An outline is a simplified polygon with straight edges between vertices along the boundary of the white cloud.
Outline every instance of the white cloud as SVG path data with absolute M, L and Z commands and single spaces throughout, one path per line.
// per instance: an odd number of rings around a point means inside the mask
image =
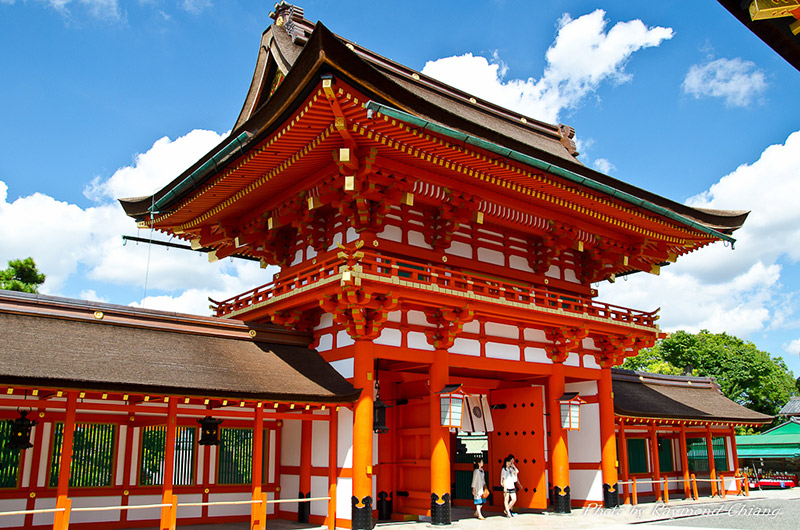
M 185 10 L 191 13 L 196 14 L 201 14 L 204 10 L 213 6 L 212 0 L 182 0 L 181 5 Z
M 790 134 L 785 143 L 767 147 L 757 161 L 743 165 L 722 178 L 707 191 L 690 199 L 688 203 L 694 206 L 721 209 L 752 209 L 743 228 L 733 234 L 737 239 L 735 250 L 718 243 L 680 258 L 676 264 L 663 268 L 660 278 L 641 273 L 630 276 L 627 281 L 619 280 L 613 285 L 601 284 L 602 300 L 625 306 L 651 310 L 656 302 L 662 306 L 660 325 L 669 332 L 677 329 L 723 331 L 743 336 L 790 325 L 794 306 L 791 302 L 797 293 L 787 293 L 781 279 L 783 275 L 791 274 L 800 258 L 800 212 L 795 199 L 800 193 L 800 131 Z
M 726 106 L 733 107 L 745 107 L 749 105 L 764 92 L 767 86 L 765 73 L 756 68 L 755 63 L 738 58 L 730 59 L 720 58 L 701 64 L 692 65 L 689 69 L 683 82 L 682 87 L 685 93 L 691 95 L 696 99 L 703 97 L 718 97 L 724 99 Z
M 573 20 L 567 13 L 559 20 L 557 34 L 546 54 L 546 64 L 543 76 L 539 79 L 504 79 L 508 69 L 496 54 L 490 59 L 469 53 L 428 62 L 423 69 L 424 73 L 472 94 L 540 120 L 556 123 L 562 110 L 576 107 L 604 81 L 623 83 L 631 79 L 624 66 L 636 50 L 656 46 L 673 36 L 672 28 L 646 27 L 640 19 L 618 23 L 606 32 L 605 11 L 599 9 Z
M 82 300 L 102 302 L 109 302 L 108 298 L 98 295 L 95 290 L 91 289 L 88 289 L 81 291 L 78 297 Z
M 113 20 L 122 20 L 124 16 L 117 0 L 42 0 L 47 5 L 67 16 L 71 16 L 72 12 L 69 7 L 76 4 L 87 11 L 90 16 L 98 19 Z
M 595 159 L 592 165 L 595 169 L 605 174 L 609 174 L 617 168 L 608 160 L 604 158 Z
M 784 350 L 788 353 L 794 355 L 800 355 L 800 339 L 795 339 L 785 346 Z

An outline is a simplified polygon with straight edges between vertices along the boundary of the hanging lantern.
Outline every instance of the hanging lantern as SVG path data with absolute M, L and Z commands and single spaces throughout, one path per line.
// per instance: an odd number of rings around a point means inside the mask
M 201 427 L 201 436 L 198 442 L 199 445 L 211 445 L 215 446 L 220 445 L 219 434 L 219 426 L 224 420 L 212 418 L 212 417 L 207 416 L 197 420 Z
M 580 398 L 577 392 L 567 392 L 558 399 L 560 406 L 562 428 L 566 430 L 580 430 L 580 405 L 586 402 Z
M 441 425 L 444 427 L 461 429 L 462 422 L 464 398 L 464 394 L 461 390 L 461 384 L 454 384 L 452 385 L 447 385 L 440 391 L 436 393 L 440 395 L 441 413 Z
M 379 396 L 380 386 L 378 382 L 375 383 L 376 393 L 375 400 L 373 404 L 373 431 L 379 434 L 388 432 L 389 430 L 386 424 L 386 409 L 391 407 L 381 400 Z
M 29 411 L 19 411 L 20 417 L 14 420 L 7 420 L 7 423 L 10 424 L 10 431 L 7 446 L 11 449 L 22 450 L 34 447 L 30 440 L 32 427 L 39 423 L 34 420 L 30 420 L 26 418 Z

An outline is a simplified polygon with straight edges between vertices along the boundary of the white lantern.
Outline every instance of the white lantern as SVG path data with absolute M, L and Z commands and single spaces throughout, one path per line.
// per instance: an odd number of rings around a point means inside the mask
M 580 430 L 580 406 L 586 402 L 579 397 L 577 392 L 573 392 L 569 393 L 565 393 L 558 401 L 560 405 L 561 419 L 562 428 L 566 430 Z
M 460 389 L 461 385 L 447 385 L 442 391 L 438 392 L 440 397 L 441 415 L 441 425 L 444 427 L 461 429 L 462 425 L 464 394 Z

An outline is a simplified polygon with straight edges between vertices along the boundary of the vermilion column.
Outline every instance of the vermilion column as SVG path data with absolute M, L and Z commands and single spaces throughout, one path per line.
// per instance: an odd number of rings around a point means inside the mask
M 679 446 L 681 457 L 681 464 L 683 473 L 683 477 L 685 498 L 688 499 L 692 496 L 691 492 L 690 475 L 688 461 L 688 454 L 685 423 L 681 422 L 680 427 Z
M 613 393 L 611 368 L 603 368 L 598 385 L 600 421 L 601 452 L 602 464 L 604 508 L 613 508 L 619 506 L 616 439 L 615 433 Z
M 735 473 L 737 473 L 739 469 L 738 454 L 736 443 L 735 427 L 730 426 L 730 435 L 729 433 L 731 443 L 732 459 L 733 469 L 731 470 Z
M 65 418 L 63 429 L 61 453 L 59 465 L 59 472 L 56 495 L 57 497 L 56 508 L 61 508 L 68 510 L 70 502 L 68 498 L 69 480 L 70 479 L 76 411 L 77 405 L 77 393 L 70 391 L 67 395 Z M 55 513 L 54 522 L 54 530 L 67 530 L 69 522 L 69 514 L 64 511 Z M 35 481 L 35 476 L 31 478 Z
M 655 482 L 653 485 L 653 490 L 657 500 L 661 498 L 660 467 L 658 448 L 657 432 L 655 422 L 651 426 L 650 440 L 651 452 L 652 474 L 653 479 Z
M 336 495 L 338 475 L 338 413 L 333 405 L 330 410 L 329 433 L 329 457 L 328 480 L 328 512 L 326 520 L 326 524 L 329 530 L 335 530 L 336 524 Z
M 312 433 L 313 429 L 312 421 L 301 421 L 301 454 L 299 476 L 299 498 L 310 498 L 311 480 Z M 302 502 L 298 504 L 298 522 L 303 523 L 308 523 L 310 518 L 310 502 Z
M 711 484 L 712 496 L 717 494 L 715 461 L 714 457 L 712 440 L 711 425 L 707 423 L 706 428 L 706 440 L 708 461 Z
M 164 471 L 162 489 L 162 504 L 172 504 L 173 491 L 174 469 L 177 421 L 177 399 L 174 397 L 169 400 L 166 433 Z M 169 507 L 162 507 L 161 514 L 160 528 L 163 530 L 171 530 L 174 526 L 172 520 L 174 515 L 173 510 Z
M 630 488 L 627 483 L 629 479 L 629 469 L 627 445 L 627 436 L 625 432 L 625 423 L 621 420 L 619 423 L 619 440 L 620 462 L 620 472 L 624 483 L 623 490 L 625 499 L 624 502 L 628 502 Z
M 449 374 L 448 357 L 447 351 L 439 349 L 434 352 L 434 361 L 430 368 L 430 460 L 431 486 L 431 525 L 451 525 L 449 433 L 448 428 L 441 425 L 441 413 L 440 396 L 435 393 L 442 390 L 448 383 Z
M 263 472 L 263 423 L 264 413 L 262 404 L 259 403 L 255 408 L 254 415 L 253 438 L 252 482 L 252 493 L 251 500 L 256 501 L 261 500 L 262 494 Z M 264 530 L 266 527 L 266 522 L 263 517 L 265 508 L 258 504 L 251 504 L 251 530 Z
M 552 477 L 554 512 L 559 513 L 570 513 L 569 461 L 567 443 L 567 433 L 562 427 L 559 399 L 564 394 L 565 384 L 564 367 L 561 362 L 555 362 L 552 375 L 548 377 L 548 401 L 550 428 L 550 457 L 552 465 Z
M 395 459 L 393 457 L 394 450 L 393 446 L 398 432 L 392 428 L 392 417 L 396 408 L 391 406 L 386 412 L 386 421 L 389 432 L 378 435 L 378 467 L 376 471 L 377 493 L 377 508 L 379 520 L 390 520 L 393 509 L 394 490 L 393 486 L 394 466 Z M 379 382 L 381 386 L 379 392 L 381 400 L 387 403 L 395 403 L 394 389 L 396 385 L 392 382 Z
M 354 351 L 354 387 L 363 389 L 354 407 L 353 442 L 353 462 L 352 473 L 353 495 L 351 499 L 352 513 L 352 530 L 372 530 L 372 501 L 373 421 L 374 363 L 374 347 L 372 341 L 362 339 L 355 342 Z

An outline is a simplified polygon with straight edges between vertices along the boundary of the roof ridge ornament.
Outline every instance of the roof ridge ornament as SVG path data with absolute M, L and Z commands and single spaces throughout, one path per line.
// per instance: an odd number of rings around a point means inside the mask
M 566 148 L 570 155 L 577 157 L 580 153 L 578 152 L 576 144 L 574 140 L 575 134 L 575 129 L 568 125 L 563 124 L 559 124 L 558 128 L 560 136 L 560 141 L 565 148 Z
M 309 33 L 306 29 L 304 22 L 304 12 L 303 8 L 289 3 L 284 0 L 275 4 L 274 11 L 270 12 L 269 17 L 275 20 L 274 24 L 279 27 L 283 27 L 292 39 L 295 44 L 304 45 L 308 40 Z

